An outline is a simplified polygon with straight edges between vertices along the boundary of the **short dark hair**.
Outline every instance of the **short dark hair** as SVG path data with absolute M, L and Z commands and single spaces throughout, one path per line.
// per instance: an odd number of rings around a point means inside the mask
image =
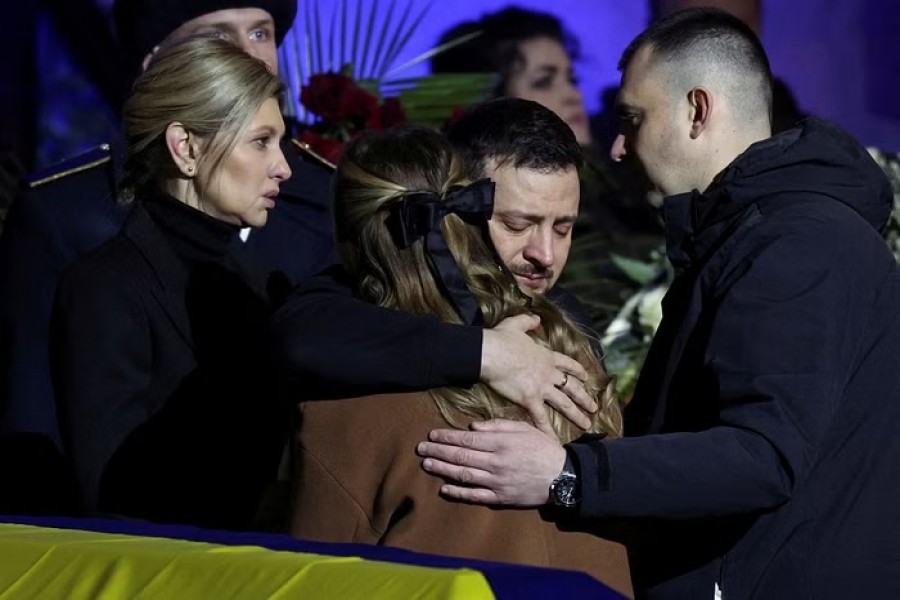
M 499 166 L 511 164 L 517 168 L 525 168 L 546 172 L 553 172 L 581 166 L 582 151 L 570 127 L 552 111 L 536 102 L 519 98 L 507 97 L 492 100 L 470 107 L 451 127 L 447 136 L 461 160 L 467 176 L 474 180 L 485 177 L 488 161 L 495 160 Z
M 743 99 L 745 104 L 760 103 L 771 116 L 772 105 L 772 77 L 769 62 L 761 43 L 750 27 L 738 18 L 724 10 L 713 8 L 693 8 L 676 12 L 653 23 L 630 43 L 623 53 L 618 65 L 619 71 L 625 71 L 637 52 L 646 47 L 652 48 L 653 62 L 676 64 L 689 72 L 696 71 L 701 62 L 712 61 L 725 66 L 727 73 L 736 74 L 751 81 L 755 78 L 758 84 L 756 95 L 752 94 L 752 86 L 746 86 Z
M 564 29 L 560 20 L 548 13 L 512 7 L 482 16 L 481 20 L 461 22 L 440 35 L 439 46 L 473 33 L 480 32 L 479 36 L 436 55 L 431 59 L 431 70 L 435 73 L 456 73 L 475 72 L 498 73 L 499 80 L 494 92 L 495 96 L 503 95 L 508 80 L 517 66 L 525 61 L 519 46 L 524 42 L 538 38 L 548 38 L 557 42 L 562 46 L 571 60 L 577 60 L 579 47 L 576 39 Z

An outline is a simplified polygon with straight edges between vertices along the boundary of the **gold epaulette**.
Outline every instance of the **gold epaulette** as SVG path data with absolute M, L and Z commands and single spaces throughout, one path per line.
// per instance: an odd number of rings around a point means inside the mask
M 28 184 L 32 189 L 57 180 L 98 166 L 109 162 L 112 157 L 110 144 L 103 144 L 37 173 L 30 178 Z
M 333 171 L 336 169 L 336 165 L 324 157 L 312 150 L 309 144 L 300 141 L 294 138 L 291 138 L 291 143 L 299 150 L 301 154 L 306 156 L 321 164 L 323 166 Z

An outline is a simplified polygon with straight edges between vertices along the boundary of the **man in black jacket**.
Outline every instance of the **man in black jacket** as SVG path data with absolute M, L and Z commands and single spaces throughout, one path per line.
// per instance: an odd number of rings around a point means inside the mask
M 447 496 L 478 502 L 530 506 L 554 502 L 562 515 L 584 525 L 600 517 L 628 517 L 633 525 L 633 576 L 638 597 L 710 599 L 717 590 L 728 599 L 900 597 L 900 517 L 900 441 L 894 424 L 900 421 L 900 272 L 879 234 L 891 211 L 891 190 L 883 174 L 858 143 L 833 126 L 810 118 L 799 127 L 770 138 L 771 78 L 765 53 L 753 33 L 737 19 L 713 8 L 678 12 L 652 25 L 627 48 L 620 64 L 623 74 L 618 106 L 623 128 L 611 150 L 614 160 L 637 159 L 654 188 L 666 196 L 667 252 L 678 274 L 664 302 L 664 317 L 626 414 L 626 439 L 583 440 L 564 447 L 526 424 L 503 422 L 476 424 L 473 432 L 435 431 L 418 447 L 428 471 L 468 484 L 443 486 Z

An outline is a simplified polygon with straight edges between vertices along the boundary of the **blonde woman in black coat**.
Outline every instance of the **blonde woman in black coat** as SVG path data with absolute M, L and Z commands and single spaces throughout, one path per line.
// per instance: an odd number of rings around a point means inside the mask
M 288 420 L 286 410 L 277 402 L 261 335 L 269 311 L 262 278 L 230 251 L 243 227 L 263 227 L 281 185 L 291 174 L 279 144 L 285 128 L 277 102 L 283 86 L 264 63 L 222 40 L 195 39 L 161 51 L 140 78 L 124 108 L 124 126 L 129 148 L 121 191 L 122 198 L 135 204 L 120 234 L 75 264 L 62 280 L 56 299 L 52 344 L 53 374 L 63 434 L 87 512 L 231 528 L 249 527 L 264 487 L 274 477 Z

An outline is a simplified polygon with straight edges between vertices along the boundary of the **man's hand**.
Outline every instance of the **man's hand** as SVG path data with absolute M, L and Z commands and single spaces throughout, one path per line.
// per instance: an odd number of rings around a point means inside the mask
M 538 506 L 547 503 L 549 496 L 549 487 L 564 468 L 566 453 L 558 440 L 543 433 L 528 423 L 498 419 L 473 424 L 473 431 L 441 429 L 431 431 L 428 440 L 417 445 L 417 453 L 424 457 L 423 468 L 430 473 L 461 484 L 446 483 L 441 488 L 441 492 L 451 498 L 482 504 L 496 504 L 526 507 Z
M 549 405 L 582 429 L 590 428 L 591 420 L 583 411 L 596 412 L 597 404 L 585 390 L 582 382 L 588 377 L 581 364 L 569 357 L 538 345 L 526 333 L 540 326 L 540 319 L 532 315 L 519 315 L 505 319 L 493 328 L 484 331 L 482 355 L 481 380 L 496 392 L 525 409 L 537 427 L 549 435 L 554 435 L 544 403 Z

